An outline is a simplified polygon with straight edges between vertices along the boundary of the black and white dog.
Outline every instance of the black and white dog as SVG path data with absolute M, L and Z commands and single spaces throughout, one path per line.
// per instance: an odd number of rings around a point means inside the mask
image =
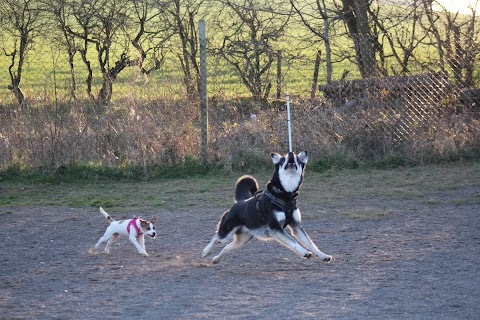
M 303 151 L 297 155 L 291 152 L 284 156 L 274 153 L 270 154 L 275 165 L 275 169 L 272 179 L 268 182 L 266 191 L 258 191 L 258 183 L 252 176 L 242 176 L 237 182 L 235 188 L 235 203 L 230 210 L 224 213 L 218 225 L 218 230 L 210 242 L 203 251 L 203 258 L 210 255 L 216 242 L 227 243 L 233 236 L 233 241 L 224 247 L 222 251 L 212 259 L 212 263 L 217 263 L 230 251 L 241 248 L 254 237 L 264 240 L 274 239 L 305 258 L 310 258 L 312 253 L 324 261 L 331 261 L 332 257 L 320 251 L 301 226 L 301 214 L 296 204 L 296 200 L 303 178 L 304 169 L 308 159 L 307 152 Z M 283 230 L 287 225 L 290 229 L 293 236 L 299 240 L 298 242 Z

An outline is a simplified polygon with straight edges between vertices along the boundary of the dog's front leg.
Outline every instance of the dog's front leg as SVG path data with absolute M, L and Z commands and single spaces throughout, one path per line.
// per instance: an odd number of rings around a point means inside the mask
M 141 246 L 142 247 L 145 254 L 146 255 L 148 256 L 147 252 L 146 254 L 145 242 L 145 238 L 144 234 L 143 234 L 139 236 L 138 240 Z
M 305 258 L 310 258 L 312 255 L 312 253 L 308 251 L 304 248 L 296 241 L 286 233 L 285 233 L 283 229 L 279 228 L 276 228 L 271 230 L 271 234 L 274 239 L 280 243 L 284 245 L 301 256 Z
M 143 255 L 148 256 L 148 255 L 145 250 L 140 244 L 137 240 L 135 236 L 131 235 L 129 235 L 129 237 L 130 241 L 134 244 L 137 249 L 139 253 L 139 254 Z
M 302 244 L 313 252 L 316 256 L 324 261 L 330 262 L 332 260 L 332 256 L 326 254 L 319 250 L 318 248 L 310 238 L 303 228 L 302 228 L 300 224 L 296 223 L 290 226 L 292 233 Z

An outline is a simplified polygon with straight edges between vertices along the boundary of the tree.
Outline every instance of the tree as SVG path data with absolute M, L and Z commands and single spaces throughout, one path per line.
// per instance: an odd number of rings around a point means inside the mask
M 475 8 L 470 7 L 471 14 L 461 14 L 458 12 L 451 12 L 441 5 L 438 1 L 426 0 L 421 0 L 425 10 L 426 21 L 421 24 L 428 40 L 428 44 L 434 44 L 435 46 L 438 58 L 435 60 L 440 68 L 445 72 L 451 71 L 457 84 L 463 87 L 469 87 L 474 85 L 475 64 L 480 54 L 480 47 L 478 44 L 480 40 L 480 31 L 478 28 L 478 19 Z
M 236 71 L 244 84 L 256 100 L 266 100 L 272 87 L 271 68 L 279 51 L 274 44 L 284 35 L 286 27 L 291 17 L 291 8 L 286 9 L 280 5 L 266 1 L 245 0 L 241 3 L 231 0 L 221 0 L 221 8 L 222 12 L 221 17 L 217 22 L 218 30 L 223 30 L 223 37 L 221 46 L 214 51 L 223 57 Z M 284 12 L 281 17 L 280 12 Z
M 160 12 L 154 6 L 157 1 L 149 0 L 73 0 L 71 4 L 74 24 L 64 26 L 68 34 L 82 41 L 78 49 L 88 70 L 87 83 L 87 93 L 91 99 L 95 99 L 92 92 L 93 71 L 89 58 L 88 51 L 93 47 L 96 53 L 97 61 L 103 80 L 96 101 L 107 106 L 112 98 L 113 84 L 118 76 L 126 67 L 137 66 L 142 73 L 146 75 L 162 66 L 163 61 L 162 46 L 165 41 L 161 36 L 165 29 Z M 130 44 L 136 51 L 135 58 L 132 58 Z M 153 63 L 149 66 L 145 65 L 149 55 Z
M 392 73 L 396 74 L 400 73 L 404 74 L 409 72 L 411 60 L 415 60 L 414 52 L 419 47 L 426 37 L 418 26 L 424 14 L 420 1 L 423 0 L 411 0 L 408 2 L 392 2 L 387 5 L 377 2 L 376 7 L 372 4 L 369 8 L 369 12 L 373 25 L 373 33 L 379 35 L 376 49 L 379 56 L 378 66 L 386 75 L 390 68 Z M 387 60 L 390 56 L 394 60 L 388 64 Z
M 376 35 L 371 33 L 370 26 L 370 22 L 368 13 L 370 4 L 369 0 L 342 0 L 342 7 L 340 11 L 341 16 L 344 21 L 348 31 L 349 36 L 353 39 L 356 56 L 356 62 L 362 78 L 367 78 L 379 75 L 379 70 L 377 65 L 375 53 L 376 53 L 375 46 L 377 42 Z
M 196 26 L 197 16 L 204 1 L 186 0 L 171 0 L 165 7 L 165 13 L 164 17 L 168 21 L 172 28 L 173 35 L 177 36 L 179 40 L 181 51 L 175 50 L 174 54 L 176 55 L 180 64 L 183 74 L 183 80 L 187 90 L 187 94 L 192 95 L 198 93 L 198 84 L 200 73 L 200 69 L 197 60 L 199 48 L 198 31 Z
M 52 16 L 57 26 L 60 31 L 59 43 L 64 46 L 68 56 L 68 63 L 70 70 L 71 87 L 70 92 L 71 98 L 75 100 L 77 99 L 76 95 L 76 91 L 77 85 L 76 86 L 75 68 L 74 59 L 77 52 L 76 38 L 72 34 L 68 32 L 68 20 L 72 15 L 72 5 L 68 1 L 70 0 L 45 0 L 46 7 Z M 90 94 L 91 92 L 91 84 L 90 86 Z
M 326 82 L 329 83 L 332 81 L 332 74 L 333 70 L 332 63 L 332 54 L 330 36 L 330 25 L 332 20 L 329 15 L 327 4 L 325 0 L 305 1 L 289 0 L 296 13 L 299 16 L 302 23 L 306 27 L 308 31 L 323 42 L 325 46 L 326 66 L 327 73 L 326 74 Z
M 46 26 L 46 21 L 43 14 L 44 12 L 40 2 L 33 0 L 0 0 L 0 23 L 4 32 L 8 38 L 3 40 L 3 53 L 12 59 L 8 69 L 10 78 L 10 82 L 8 88 L 14 95 L 19 105 L 23 107 L 26 105 L 25 101 L 25 97 L 20 87 L 22 77 L 23 67 L 29 51 L 32 47 L 35 40 L 41 36 Z

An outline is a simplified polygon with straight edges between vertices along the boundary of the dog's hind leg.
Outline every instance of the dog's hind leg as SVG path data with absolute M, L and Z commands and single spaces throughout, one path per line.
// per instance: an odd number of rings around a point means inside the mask
M 233 250 L 241 248 L 253 238 L 253 236 L 249 234 L 240 232 L 242 233 L 236 233 L 234 236 L 234 240 L 222 249 L 222 251 L 216 256 L 212 259 L 212 263 L 217 263 L 229 252 Z
M 110 248 L 113 243 L 119 238 L 119 234 L 117 233 L 116 233 L 112 235 L 107 242 L 105 249 L 105 251 L 108 255 L 110 252 Z
M 110 233 L 108 229 L 107 229 L 104 234 L 98 241 L 95 246 L 96 249 L 104 242 L 111 239 L 112 236 L 111 231 Z

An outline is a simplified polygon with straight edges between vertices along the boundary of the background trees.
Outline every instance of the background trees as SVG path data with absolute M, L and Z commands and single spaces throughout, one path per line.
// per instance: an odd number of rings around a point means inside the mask
M 240 2 L 231 0 L 222 0 L 217 17 L 213 19 L 216 29 L 221 31 L 220 45 L 216 47 L 215 53 L 222 56 L 235 70 L 255 100 L 264 100 L 269 96 L 272 85 L 272 67 L 280 48 L 277 43 L 284 37 L 286 27 L 291 18 L 292 12 L 289 6 L 275 4 L 270 1 L 260 1 L 248 0 Z
M 217 63 L 225 65 L 225 71 L 235 75 L 255 100 L 269 99 L 275 77 L 281 81 L 285 71 L 279 68 L 283 60 L 287 72 L 302 64 L 303 76 L 313 80 L 313 89 L 320 72 L 321 81 L 328 83 L 341 78 L 366 78 L 384 75 L 406 74 L 423 70 L 440 70 L 451 75 L 455 82 L 464 87 L 474 86 L 478 81 L 479 76 L 475 66 L 479 58 L 479 17 L 473 7 L 469 14 L 449 12 L 439 0 L 292 0 L 282 3 L 267 1 L 235 0 L 0 0 L 0 25 L 2 64 L 2 73 L 9 78 L 8 88 L 20 105 L 25 105 L 25 93 L 20 89 L 25 64 L 34 45 L 55 46 L 64 50 L 65 62 L 69 70 L 69 95 L 73 100 L 86 96 L 89 100 L 108 105 L 114 91 L 114 84 L 126 68 L 136 68 L 139 75 L 144 77 L 163 68 L 166 61 L 171 70 L 179 71 L 184 91 L 188 97 L 195 97 L 198 89 L 198 20 L 206 19 L 210 53 L 220 58 Z M 29 62 L 40 66 L 41 49 Z
M 10 82 L 8 88 L 14 95 L 19 105 L 24 106 L 25 102 L 25 98 L 20 86 L 23 71 L 23 67 L 30 49 L 32 48 L 34 41 L 43 36 L 48 22 L 44 13 L 44 9 L 41 2 L 33 0 L 1 0 L 0 7 L 0 13 L 1 37 L 4 55 L 10 58 L 10 63 L 8 66 L 8 73 L 10 78 Z

